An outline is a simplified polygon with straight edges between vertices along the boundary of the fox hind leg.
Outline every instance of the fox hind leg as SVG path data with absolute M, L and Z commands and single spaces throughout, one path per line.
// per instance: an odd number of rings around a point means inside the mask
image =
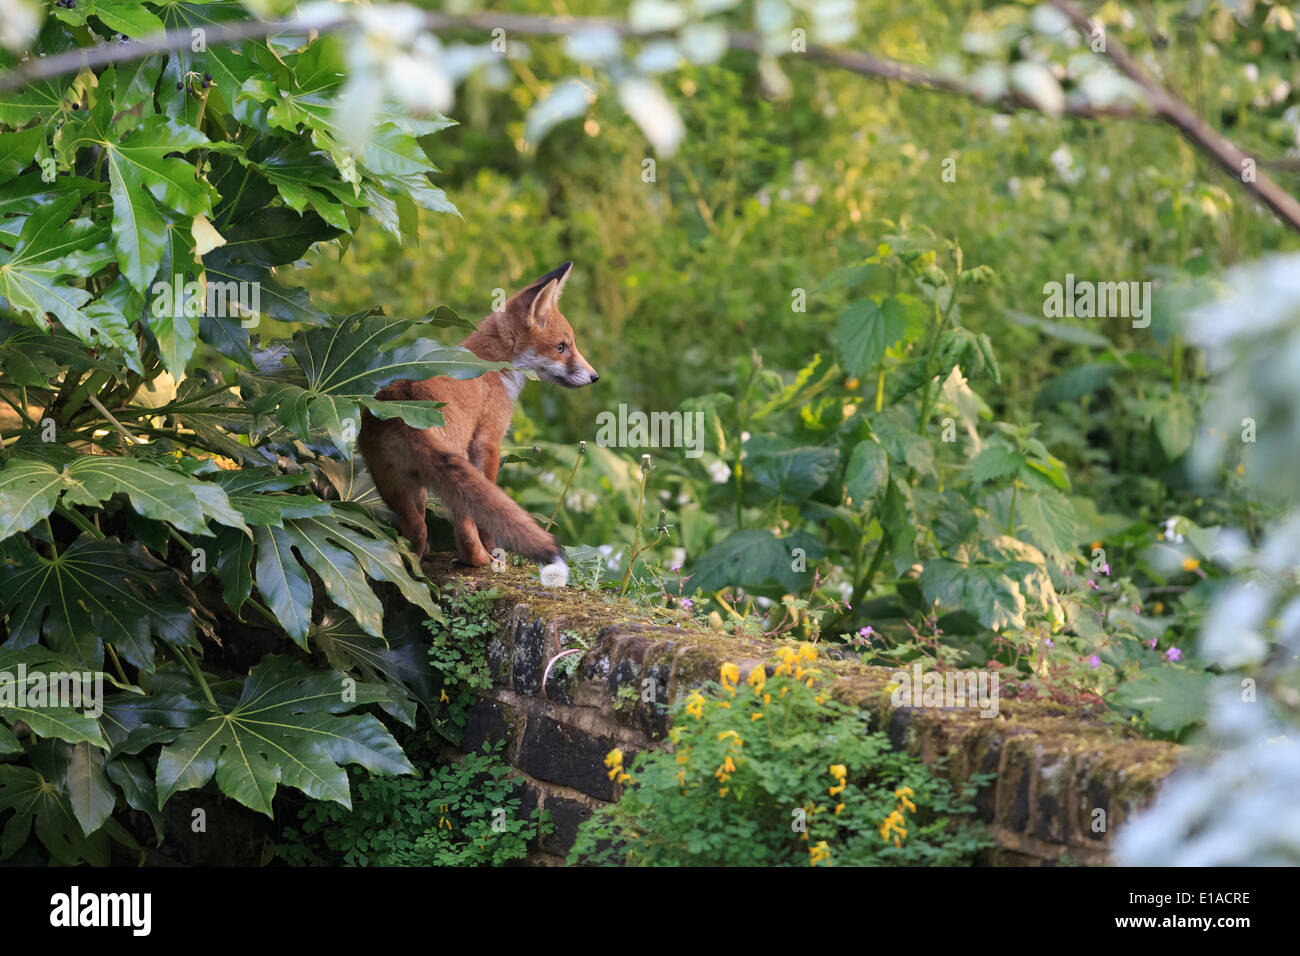
M 490 554 L 481 541 L 476 524 L 469 515 L 454 516 L 453 526 L 459 559 L 464 564 L 475 567 L 482 567 L 491 564 Z
M 427 494 L 424 487 L 418 486 L 403 490 L 390 504 L 396 512 L 401 533 L 409 540 L 417 557 L 422 559 L 428 554 L 427 527 L 425 521 Z

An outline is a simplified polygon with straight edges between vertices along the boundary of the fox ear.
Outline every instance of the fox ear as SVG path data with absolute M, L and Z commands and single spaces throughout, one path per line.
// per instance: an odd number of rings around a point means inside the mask
M 552 309 L 555 305 L 559 296 L 559 280 L 551 279 L 533 297 L 527 308 L 524 320 L 525 326 L 529 328 L 544 329 Z
M 573 266 L 573 262 L 568 262 L 541 277 L 518 295 L 524 308 L 524 325 L 530 328 L 543 328 L 551 311 L 557 304 L 561 293 Z

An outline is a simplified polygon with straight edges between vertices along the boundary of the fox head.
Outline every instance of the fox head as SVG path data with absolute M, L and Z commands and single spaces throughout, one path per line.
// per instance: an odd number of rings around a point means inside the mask
M 572 388 L 582 387 L 596 382 L 600 376 L 577 349 L 573 329 L 558 307 L 560 295 L 573 266 L 573 262 L 568 262 L 543 276 L 507 300 L 504 311 L 506 320 L 514 334 L 510 362 L 515 368 L 536 373 L 539 379 Z

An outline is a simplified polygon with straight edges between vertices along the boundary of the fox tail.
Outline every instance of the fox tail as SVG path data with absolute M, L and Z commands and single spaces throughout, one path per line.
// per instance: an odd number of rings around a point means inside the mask
M 494 543 L 511 552 L 523 555 L 541 564 L 541 578 L 544 585 L 558 587 L 566 585 L 569 574 L 564 552 L 555 536 L 542 529 L 523 508 L 494 483 L 488 480 L 465 456 L 433 450 L 427 471 L 430 485 L 451 513 L 469 515 L 480 530 L 490 536 Z

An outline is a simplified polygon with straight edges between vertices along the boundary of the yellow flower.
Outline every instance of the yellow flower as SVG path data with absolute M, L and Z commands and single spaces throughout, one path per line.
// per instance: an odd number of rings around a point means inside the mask
M 817 656 L 817 651 L 814 645 L 807 643 L 803 643 L 799 649 L 799 658 L 810 661 L 815 660 Z
M 765 705 L 770 704 L 771 697 L 771 693 L 764 693 L 763 698 L 763 702 Z
M 718 701 L 717 706 L 727 709 L 731 709 L 730 701 Z
M 685 783 L 685 771 L 678 771 L 676 775 L 678 781 L 680 786 L 684 787 Z
M 604 765 L 608 767 L 621 766 L 623 761 L 623 755 L 620 748 L 615 748 L 609 752 L 604 761 Z
M 1239 463 L 1236 467 L 1236 473 L 1239 475 L 1244 475 L 1244 465 Z
M 836 796 L 846 788 L 846 783 L 842 783 L 832 786 L 828 790 L 829 796 Z
M 726 787 L 724 787 L 719 789 L 719 794 L 720 798 L 725 798 L 725 797 L 729 790 L 730 789 Z
M 720 669 L 720 675 L 721 683 L 724 689 L 734 692 L 735 686 L 739 680 L 739 669 L 735 663 L 727 662 L 722 665 Z
M 736 769 L 735 764 L 731 756 L 727 756 L 724 760 L 722 767 L 727 773 L 734 773 Z
M 743 740 L 736 731 L 732 730 L 718 732 L 717 739 L 720 742 L 725 739 L 730 738 L 734 738 L 738 744 L 743 744 Z
M 780 694 L 783 698 L 787 694 L 789 690 L 789 686 L 782 686 L 780 689 Z
M 830 851 L 826 841 L 820 841 L 816 844 L 810 845 L 809 851 L 810 857 L 810 866 L 817 866 L 819 863 L 829 861 L 830 857 Z
M 687 703 L 684 709 L 687 714 L 696 719 L 702 718 L 702 709 L 706 699 L 697 691 L 688 698 Z
M 858 378 L 852 377 L 845 382 L 845 388 L 849 391 L 856 391 L 859 387 L 860 383 Z
M 815 703 L 819 705 L 824 704 L 824 697 L 820 695 L 814 697 Z
M 1182 564 L 1183 571 L 1188 572 L 1193 572 L 1199 568 L 1199 561 L 1195 558 L 1188 556 L 1183 559 Z
M 445 689 L 442 689 L 440 693 L 440 703 L 446 703 L 450 702 L 450 699 L 446 693 Z
M 841 803 L 836 806 L 834 813 L 835 815 L 839 815 L 841 811 L 845 808 L 845 804 Z
M 766 681 L 766 673 L 765 668 L 761 665 L 757 665 L 752 670 L 747 681 L 748 684 L 753 687 L 756 693 L 761 693 Z
M 624 773 L 620 773 L 615 783 L 622 784 L 627 782 L 633 779 L 628 774 Z
M 751 723 L 757 721 L 763 717 L 763 713 L 759 712 L 755 712 L 751 714 Z
M 676 760 L 679 764 L 685 764 L 689 762 L 690 757 L 689 753 L 684 752 L 677 755 Z
M 830 774 L 838 780 L 842 781 L 846 778 L 847 770 L 846 765 L 842 764 L 836 764 L 830 766 L 829 770 Z
M 914 791 L 909 787 L 904 786 L 895 791 L 895 797 L 900 798 L 905 796 L 909 797 L 914 796 Z

